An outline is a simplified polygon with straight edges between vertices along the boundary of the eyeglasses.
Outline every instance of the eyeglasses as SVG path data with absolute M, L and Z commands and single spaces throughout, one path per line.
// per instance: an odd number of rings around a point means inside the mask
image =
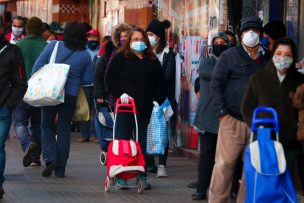
M 130 40 L 133 42 L 141 41 L 139 42 L 145 42 L 145 39 L 143 38 L 134 38 Z

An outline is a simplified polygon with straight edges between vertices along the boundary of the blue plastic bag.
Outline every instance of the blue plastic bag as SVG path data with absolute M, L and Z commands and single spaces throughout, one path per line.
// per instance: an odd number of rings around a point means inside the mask
M 153 102 L 154 104 L 150 121 L 147 132 L 147 145 L 146 150 L 147 154 L 164 154 L 165 149 L 167 142 L 167 123 L 165 118 L 164 109 L 164 108 L 168 108 L 168 103 L 164 101 L 164 105 L 160 106 L 156 103 L 158 102 Z

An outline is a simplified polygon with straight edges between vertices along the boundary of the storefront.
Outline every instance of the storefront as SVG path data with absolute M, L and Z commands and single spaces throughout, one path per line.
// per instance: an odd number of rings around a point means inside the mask
M 177 134 L 174 140 L 175 146 L 180 147 L 184 147 L 194 149 L 198 148 L 198 135 L 194 128 L 193 123 L 195 116 L 197 107 L 198 99 L 194 91 L 194 84 L 195 80 L 198 76 L 199 60 L 207 56 L 209 50 L 208 45 L 213 34 L 220 30 L 225 30 L 227 27 L 227 2 L 222 0 L 218 1 L 214 0 L 209 1 L 205 0 L 153 0 L 154 16 L 162 20 L 166 19 L 170 20 L 172 25 L 168 32 L 170 46 L 175 49 L 176 55 L 176 99 L 178 103 L 178 109 Z

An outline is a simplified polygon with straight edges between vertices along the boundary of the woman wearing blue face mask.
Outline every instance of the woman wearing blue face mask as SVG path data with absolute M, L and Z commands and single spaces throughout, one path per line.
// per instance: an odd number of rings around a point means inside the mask
M 124 46 L 113 56 L 108 65 L 105 77 L 105 84 L 109 91 L 116 99 L 121 98 L 122 103 L 128 103 L 130 98 L 134 98 L 137 110 L 138 126 L 139 142 L 146 161 L 146 139 L 147 129 L 153 106 L 153 101 L 160 103 L 164 102 L 165 95 L 163 91 L 163 77 L 160 63 L 152 50 L 146 33 L 140 27 L 134 27 L 129 33 Z M 117 126 L 115 134 L 115 138 L 128 140 L 132 138 L 132 132 L 134 128 L 134 118 L 132 114 L 126 113 L 120 113 L 117 117 L 116 122 Z M 151 189 L 151 185 L 147 183 L 146 178 L 145 179 L 145 190 Z M 126 184 L 126 180 L 119 179 L 117 184 L 122 185 Z
M 167 42 L 165 35 L 165 30 L 171 26 L 171 23 L 167 20 L 161 22 L 157 19 L 153 19 L 147 27 L 146 31 L 151 45 L 153 50 L 161 64 L 165 83 L 164 87 L 166 95 L 171 105 L 174 112 L 174 116 L 172 116 L 169 122 L 168 128 L 168 132 L 169 138 L 174 136 L 176 108 L 175 91 L 175 74 L 176 70 L 175 59 L 175 55 Z M 159 155 L 159 163 L 158 168 L 156 168 L 154 159 L 153 155 L 148 158 L 147 167 L 148 172 L 152 173 L 157 171 L 157 177 L 161 178 L 168 176 L 165 169 L 168 153 L 169 145 L 168 141 L 165 151 L 164 155 Z
M 273 47 L 273 55 L 272 59 L 265 69 L 261 70 L 251 77 L 249 84 L 242 103 L 242 108 L 241 108 L 243 117 L 248 126 L 251 126 L 251 121 L 254 108 L 260 106 L 269 106 L 275 108 L 278 114 L 279 121 L 280 135 L 279 139 L 283 146 L 288 167 L 292 173 L 293 171 L 295 162 L 298 161 L 299 172 L 304 171 L 303 163 L 299 160 L 302 155 L 301 148 L 301 143 L 297 140 L 297 136 L 298 120 L 297 121 L 298 110 L 293 105 L 290 93 L 295 92 L 298 86 L 304 83 L 304 76 L 295 69 L 295 64 L 297 56 L 296 46 L 292 40 L 288 38 L 284 38 L 277 40 Z M 294 173 L 292 177 L 297 177 Z

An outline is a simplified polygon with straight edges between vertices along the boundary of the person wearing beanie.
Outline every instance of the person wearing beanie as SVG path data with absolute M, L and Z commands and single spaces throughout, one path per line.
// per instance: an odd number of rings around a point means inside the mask
M 192 196 L 192 200 L 199 200 L 206 199 L 207 189 L 209 186 L 213 168 L 215 155 L 218 132 L 219 120 L 215 113 L 215 109 L 213 103 L 210 99 L 210 91 L 209 89 L 211 77 L 216 62 L 224 51 L 228 49 L 228 38 L 226 34 L 222 32 L 217 32 L 214 36 L 212 40 L 212 54 L 207 58 L 201 59 L 199 65 L 199 82 L 200 90 L 199 88 L 200 95 L 205 95 L 200 97 L 197 106 L 197 110 L 195 118 L 193 124 L 199 133 L 200 139 L 200 152 L 198 164 L 198 180 L 197 184 L 196 191 Z
M 241 45 L 230 48 L 221 54 L 215 65 L 211 79 L 210 88 L 211 99 L 215 108 L 215 113 L 219 119 L 219 125 L 215 162 L 212 175 L 209 192 L 209 201 L 215 203 L 223 203 L 230 202 L 231 181 L 235 168 L 235 164 L 249 142 L 250 130 L 246 124 L 241 114 L 241 102 L 247 86 L 249 79 L 252 75 L 266 66 L 270 58 L 270 54 L 260 44 L 260 37 L 262 33 L 262 21 L 257 17 L 254 16 L 241 19 L 240 33 Z M 237 202 L 244 202 L 245 194 L 245 180 L 242 181 L 237 198 Z
M 173 110 L 174 114 L 168 122 L 168 126 L 167 130 L 168 134 L 168 137 L 174 137 L 176 116 L 177 112 L 176 109 L 177 103 L 175 99 L 175 55 L 167 42 L 166 37 L 166 29 L 170 27 L 171 23 L 167 20 L 161 22 L 157 19 L 153 19 L 147 27 L 146 30 L 150 44 L 152 47 L 153 51 L 156 55 L 162 66 L 162 70 L 165 82 L 165 87 L 166 96 L 170 103 Z M 169 142 L 167 142 L 164 155 L 159 155 L 159 164 L 157 169 L 155 165 L 154 156 L 149 156 L 147 164 L 147 171 L 153 173 L 157 171 L 157 177 L 162 178 L 168 176 L 166 170 L 165 170 L 167 159 L 169 147 Z
M 268 51 L 272 51 L 272 48 L 276 41 L 277 40 L 286 36 L 286 28 L 285 24 L 281 21 L 272 21 L 265 24 L 265 25 L 263 29 L 263 38 L 261 41 L 262 46 L 268 49 L 270 50 Z
M 33 107 L 22 101 L 20 101 L 17 106 L 13 113 L 13 122 L 15 129 L 17 135 L 21 145 L 23 152 L 24 150 L 23 165 L 24 167 L 33 166 L 40 166 L 41 164 L 40 160 L 41 150 L 41 135 L 40 124 L 41 116 L 40 107 Z M 44 26 L 42 21 L 38 17 L 33 17 L 28 20 L 26 27 L 28 35 L 23 39 L 19 42 L 16 45 L 21 49 L 24 60 L 26 76 L 27 80 L 29 80 L 31 76 L 32 68 L 36 60 L 47 44 L 45 40 L 41 37 L 44 30 Z M 29 122 L 31 127 L 31 134 L 28 126 Z
M 5 145 L 6 141 L 9 136 L 9 132 L 11 125 L 12 110 L 16 107 L 17 103 L 22 100 L 27 88 L 27 85 L 23 61 L 21 50 L 16 46 L 12 44 L 5 38 L 4 33 L 4 24 L 0 20 L 0 62 L 1 66 L 0 71 L 0 92 L 1 90 L 0 99 L 0 143 L 1 141 L 0 148 L 0 199 L 4 199 L 3 198 L 4 193 L 3 184 L 5 180 L 4 175 L 6 159 Z

